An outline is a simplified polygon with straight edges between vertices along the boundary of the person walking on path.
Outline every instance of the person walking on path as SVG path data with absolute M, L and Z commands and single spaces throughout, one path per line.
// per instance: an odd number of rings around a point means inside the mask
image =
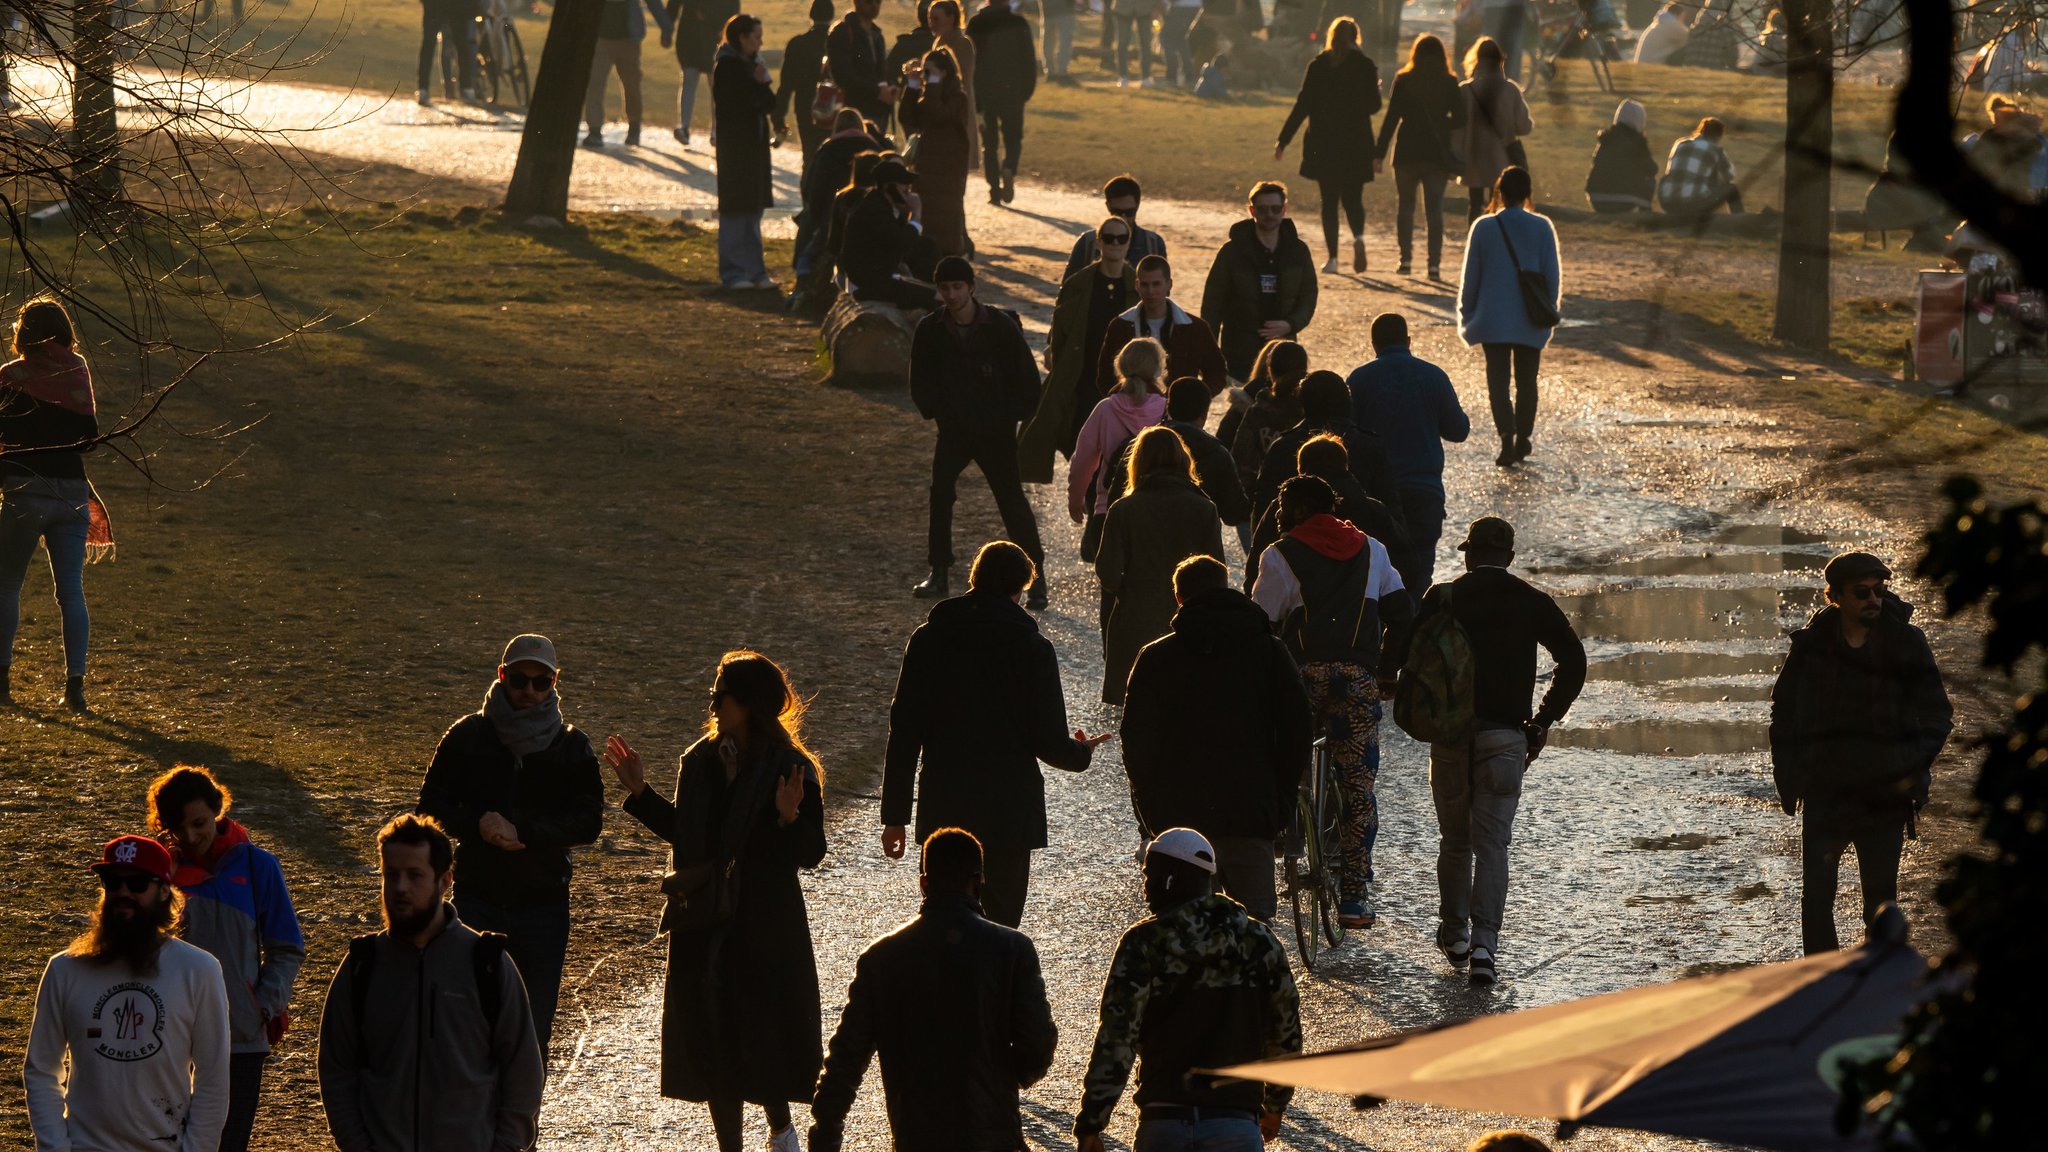
M 1159 38 L 1164 79 L 1167 86 L 1178 89 L 1193 87 L 1199 75 L 1190 43 L 1190 30 L 1204 9 L 1203 0 L 1167 0 L 1162 14 Z
M 1058 1038 L 1036 952 L 1029 936 L 985 919 L 978 897 L 985 883 L 982 847 L 970 832 L 944 827 L 923 840 L 918 883 L 924 898 L 917 917 L 862 952 L 813 1097 L 809 1152 L 839 1152 L 845 1121 L 872 1056 L 880 1056 L 892 1147 L 897 1152 L 937 1152 L 1024 1147 L 1019 1092 L 1038 1082 L 1050 1067 Z
M 1280 525 L 1287 535 L 1260 554 L 1258 575 L 1250 596 L 1273 622 L 1299 665 L 1318 731 L 1326 732 L 1331 764 L 1343 794 L 1339 868 L 1340 922 L 1346 929 L 1375 926 L 1372 853 L 1379 825 L 1376 798 L 1380 680 L 1393 680 L 1397 653 L 1404 652 L 1415 608 L 1383 544 L 1335 516 L 1336 494 L 1322 480 L 1306 475 L 1289 480 L 1280 490 Z
M 496 1152 L 533 1149 L 546 1074 L 521 973 L 499 935 L 478 932 L 463 922 L 448 899 L 453 880 L 453 849 L 447 834 L 432 818 L 408 814 L 390 821 L 377 832 L 384 931 L 353 940 L 328 989 L 319 1029 L 318 1072 L 321 1101 L 338 1152 L 408 1149 L 441 1152 Z
M 1347 381 L 1352 396 L 1354 423 L 1377 431 L 1387 458 L 1408 547 L 1395 553 L 1394 562 L 1407 589 L 1426 591 L 1433 581 L 1436 552 L 1446 514 L 1443 443 L 1464 443 L 1470 434 L 1470 421 L 1446 372 L 1412 353 L 1406 318 L 1390 311 L 1375 318 L 1370 329 L 1376 358 L 1355 369 Z
M 1488 207 L 1495 185 L 1506 167 L 1522 164 L 1524 150 L 1520 140 L 1535 128 L 1522 89 L 1503 68 L 1502 45 L 1484 36 L 1474 44 L 1465 61 L 1468 78 L 1461 86 L 1464 110 L 1463 156 L 1465 165 L 1460 178 L 1468 193 L 1468 223 L 1475 221 Z M 1514 0 L 1518 11 L 1522 0 Z
M 924 56 L 938 45 L 930 25 L 929 16 L 932 0 L 918 0 L 915 10 L 916 23 L 912 29 L 897 36 L 883 60 L 883 74 L 891 78 L 902 76 L 906 82 L 917 72 Z
M 956 59 L 943 46 L 926 55 L 906 81 L 906 91 L 897 111 L 905 130 L 921 136 L 916 163 L 917 185 L 923 209 L 923 233 L 936 257 L 967 256 L 974 248 L 966 230 L 964 199 L 972 163 L 973 118 Z
M 1034 515 L 1017 473 L 1017 426 L 1038 407 L 1040 378 L 1015 313 L 978 302 L 972 265 L 955 256 L 940 260 L 936 275 L 940 309 L 923 317 L 913 335 L 910 374 L 911 395 L 921 414 L 937 423 L 938 436 L 933 455 L 928 538 L 929 576 L 912 590 L 921 599 L 947 596 L 952 562 L 952 519 L 959 475 L 970 462 L 978 466 L 989 484 L 1007 532 L 1042 571 L 1044 555 Z M 1047 592 L 1043 582 L 1035 582 L 1028 593 L 1033 609 L 1046 608 Z
M 1234 462 L 1228 449 L 1205 429 L 1210 402 L 1209 392 L 1199 379 L 1184 377 L 1174 381 L 1168 390 L 1166 416 L 1159 426 L 1175 432 L 1192 460 L 1199 488 L 1211 501 L 1224 525 L 1235 527 L 1243 524 L 1249 513 L 1249 499 L 1237 479 Z M 1135 440 L 1125 446 L 1114 465 L 1111 480 L 1112 504 L 1131 489 L 1129 474 Z
M 421 11 L 422 29 L 417 68 L 417 103 L 423 107 L 432 105 L 431 80 L 438 49 L 453 53 L 459 67 L 459 100 L 472 103 L 478 100 L 477 56 L 473 38 L 474 6 L 459 0 L 422 0 Z M 449 90 L 444 78 L 444 98 L 457 99 L 458 92 Z
M 60 613 L 66 674 L 63 702 L 75 713 L 89 708 L 84 690 L 91 620 L 84 591 L 85 564 L 112 556 L 115 544 L 107 509 L 86 474 L 83 448 L 99 435 L 93 384 L 88 366 L 75 350 L 76 334 L 66 309 L 56 299 L 44 296 L 26 301 L 17 312 L 11 345 L 16 358 L 0 367 L 0 704 L 11 702 L 11 668 L 19 627 L 21 594 L 38 541 L 45 545 Z
M 712 83 L 718 199 L 718 254 L 721 285 L 728 289 L 775 289 L 778 285 L 768 274 L 762 249 L 761 219 L 774 202 L 770 123 L 776 104 L 767 66 L 759 56 L 765 30 L 758 18 L 740 13 L 727 22 L 714 66 Z
M 1071 521 L 1085 525 L 1080 550 L 1082 560 L 1094 563 L 1102 536 L 1102 526 L 1113 499 L 1109 478 L 1119 454 L 1139 432 L 1159 423 L 1165 416 L 1164 353 L 1157 341 L 1142 339 L 1129 342 L 1117 358 L 1118 389 L 1094 405 L 1077 439 L 1068 474 L 1068 508 Z
M 1241 484 L 1249 497 L 1256 494 L 1259 471 L 1275 438 L 1299 424 L 1302 418 L 1299 388 L 1309 371 L 1306 351 L 1295 341 L 1283 339 L 1268 342 L 1257 355 L 1244 393 L 1232 393 L 1234 403 L 1239 395 L 1250 395 L 1250 404 L 1240 406 L 1219 425 L 1218 437 L 1230 444 Z M 1254 503 L 1249 508 L 1249 524 L 1255 524 L 1264 511 Z M 1240 533 L 1240 543 L 1249 549 L 1250 527 Z M 1232 414 L 1238 417 L 1233 427 Z
M 1491 411 L 1501 447 L 1495 463 L 1504 468 L 1530 456 L 1538 406 L 1538 380 L 1542 351 L 1551 340 L 1555 315 L 1561 307 L 1561 265 L 1556 231 L 1549 218 L 1528 210 L 1533 188 L 1526 169 L 1510 168 L 1502 172 L 1490 213 L 1471 226 L 1465 249 L 1458 309 L 1460 335 L 1466 344 L 1483 347 Z M 1540 323 L 1530 314 L 1528 276 L 1542 286 L 1535 290 L 1551 311 L 1551 324 Z
M 1086 0 L 1043 0 L 1040 6 L 1042 24 L 1041 33 L 1044 68 L 1047 80 L 1053 84 L 1069 85 L 1074 83 L 1070 73 L 1070 67 L 1078 5 Z
M 1523 51 L 1523 38 L 1528 12 L 1526 0 L 1475 0 L 1481 10 L 1481 42 L 1492 40 L 1502 53 L 1505 79 L 1518 83 Z M 1467 74 L 1473 71 L 1468 65 Z
M 1189 1072 L 1300 1052 L 1302 1044 L 1298 996 L 1286 953 L 1265 925 L 1251 918 L 1240 903 L 1211 891 L 1219 861 L 1214 847 L 1195 829 L 1167 829 L 1148 844 L 1144 857 L 1144 895 L 1150 914 L 1131 927 L 1120 939 L 1105 980 L 1096 1036 L 1073 1126 L 1080 1152 L 1104 1152 L 1104 1135 L 1136 1063 L 1138 1124 L 1132 1147 L 1148 1150 L 1256 1149 L 1276 1137 L 1293 1089 L 1243 1080 L 1196 1087 Z
M 973 101 L 977 56 L 973 40 L 965 33 L 965 17 L 959 0 L 934 0 L 929 18 L 935 47 L 943 47 L 951 52 L 959 68 L 958 74 L 970 113 L 970 139 L 978 149 L 978 115 Z
M 1428 277 L 1440 280 L 1444 230 L 1444 195 L 1450 175 L 1459 168 L 1452 141 L 1460 139 L 1466 124 L 1467 105 L 1440 38 L 1430 34 L 1417 35 L 1407 61 L 1394 77 L 1377 141 L 1375 171 L 1383 171 L 1391 161 L 1397 189 L 1397 237 L 1400 255 L 1398 275 L 1412 272 L 1413 238 L 1416 202 L 1419 193 L 1425 218 Z
M 980 841 L 985 853 L 981 906 L 989 920 L 1014 928 L 1020 924 L 1027 895 L 1032 852 L 1047 845 L 1047 819 L 1040 762 L 1066 772 L 1085 771 L 1104 736 L 1069 730 L 1056 653 L 1017 598 L 1044 577 L 1020 547 L 1005 540 L 983 546 L 971 568 L 969 593 L 939 603 L 908 641 L 892 703 L 882 786 L 882 850 L 891 860 L 902 857 L 914 808 L 920 838 L 952 825 L 967 829 Z
M 1151 74 L 1153 65 L 1152 22 L 1160 8 L 1160 0 L 1106 0 L 1104 19 L 1115 23 L 1115 55 L 1116 87 L 1151 87 L 1153 83 Z M 1130 59 L 1135 52 L 1140 63 L 1135 78 L 1130 74 Z
M 1744 214 L 1741 191 L 1732 162 L 1720 144 L 1727 128 L 1721 120 L 1711 116 L 1702 119 L 1691 136 L 1676 141 L 1671 148 L 1664 171 L 1657 184 L 1657 195 L 1664 212 L 1673 217 L 1702 220 L 1725 205 L 1734 216 Z
M 1460 548 L 1468 571 L 1425 596 L 1417 620 L 1418 632 L 1437 614 L 1448 611 L 1469 641 L 1472 669 L 1471 697 L 1475 728 L 1467 740 L 1431 744 L 1429 781 L 1440 827 L 1437 868 L 1440 897 L 1438 944 L 1454 968 L 1469 967 L 1471 984 L 1494 984 L 1509 877 L 1508 849 L 1525 773 L 1546 744 L 1549 728 L 1561 720 L 1585 684 L 1587 663 L 1583 645 L 1554 599 L 1508 571 L 1514 555 L 1515 533 L 1508 521 L 1488 515 L 1472 522 Z M 1541 702 L 1531 714 L 1538 646 L 1548 651 L 1555 667 Z
M 1098 227 L 1101 258 L 1063 281 L 1056 296 L 1043 359 L 1048 372 L 1039 407 L 1019 438 L 1020 473 L 1027 483 L 1051 483 L 1055 452 L 1072 458 L 1078 435 L 1105 391 L 1098 379 L 1100 349 L 1112 321 L 1136 300 L 1135 270 L 1126 258 L 1136 227 L 1121 217 L 1109 216 Z
M 171 855 L 158 841 L 124 835 L 106 844 L 94 870 L 103 888 L 87 930 L 49 960 L 37 989 L 23 1068 L 27 1117 L 37 1152 L 163 1148 L 189 1152 L 216 1152 L 230 1104 L 230 1013 L 220 965 L 211 954 L 172 935 L 183 905 L 174 883 Z
M 1861 877 L 1863 920 L 1867 926 L 1884 903 L 1896 901 L 1902 845 L 1928 798 L 1932 767 L 1952 727 L 1952 708 L 1926 637 L 1910 621 L 1913 610 L 1886 587 L 1892 571 L 1869 552 L 1849 552 L 1833 558 L 1824 569 L 1827 605 L 1791 638 L 1790 650 L 1772 693 L 1770 740 L 1775 782 L 1784 812 L 1794 816 L 1802 802 L 1802 940 L 1806 955 L 1838 948 L 1834 909 L 1842 854 L 1853 845 Z
M 626 147 L 639 147 L 643 107 L 642 92 L 641 46 L 646 34 L 646 20 L 642 7 L 655 18 L 665 41 L 674 33 L 670 17 L 658 0 L 604 0 L 600 15 L 599 32 L 585 100 L 586 147 L 603 148 L 602 130 L 605 122 L 605 99 L 609 76 L 616 70 L 621 84 L 628 129 L 624 141 Z
M 1598 134 L 1595 151 L 1587 177 L 1585 192 L 1594 211 L 1601 214 L 1622 214 L 1651 211 L 1658 177 L 1658 167 L 1650 151 L 1646 136 L 1647 111 L 1639 101 L 1623 99 L 1617 107 L 1612 123 Z
M 1188 453 L 1177 435 L 1169 429 L 1154 427 L 1140 432 L 1134 441 L 1130 469 L 1132 490 L 1109 507 L 1095 568 L 1102 587 L 1102 630 L 1104 642 L 1103 702 L 1121 706 L 1131 669 L 1141 648 L 1170 631 L 1176 606 L 1172 577 L 1180 562 L 1194 555 L 1221 556 L 1221 523 L 1214 505 L 1199 489 Z
M 846 104 L 886 131 L 891 121 L 893 107 L 901 95 L 901 90 L 884 66 L 887 52 L 883 34 L 876 21 L 881 9 L 881 0 L 854 0 L 853 6 L 829 34 L 827 57 L 830 70 Z
M 227 994 L 230 1027 L 229 1102 L 219 1152 L 246 1152 L 260 1099 L 264 1067 L 273 1043 L 282 1038 L 289 1024 L 288 1006 L 306 952 L 300 925 L 277 857 L 253 844 L 244 826 L 227 816 L 233 797 L 205 768 L 181 766 L 154 779 L 147 798 L 152 831 L 169 840 L 173 855 L 172 881 L 185 899 L 179 936 L 213 956 L 220 965 Z
M 681 73 L 678 101 L 678 125 L 672 132 L 678 144 L 687 149 L 691 141 L 691 127 L 699 78 L 713 72 L 715 54 L 722 41 L 724 26 L 731 17 L 739 14 L 738 0 L 668 0 L 667 12 L 671 26 L 662 33 L 662 47 L 670 47 L 672 40 Z
M 1337 500 L 1333 515 L 1351 524 L 1385 547 L 1398 572 L 1398 558 L 1409 550 L 1408 539 L 1390 506 L 1369 495 L 1351 470 L 1349 452 L 1342 437 L 1321 431 L 1302 443 L 1295 457 L 1296 475 L 1317 477 L 1329 485 Z M 1259 561 L 1265 550 L 1284 536 L 1277 498 L 1255 525 L 1247 551 L 1243 585 L 1249 590 L 1257 580 Z
M 1233 379 L 1247 379 L 1257 351 L 1272 339 L 1298 338 L 1315 316 L 1318 288 L 1315 265 L 1307 245 L 1298 238 L 1293 222 L 1286 218 L 1288 195 L 1284 183 L 1265 181 L 1253 186 L 1246 202 L 1250 219 L 1236 222 L 1214 260 L 1205 285 L 1200 315 L 1218 334 L 1227 366 Z
M 798 870 L 816 868 L 826 853 L 820 767 L 800 739 L 804 705 L 779 665 L 757 652 L 729 651 L 719 662 L 705 735 L 681 755 L 673 802 L 648 786 L 639 754 L 620 736 L 609 737 L 604 756 L 628 794 L 624 809 L 672 847 L 661 926 L 669 938 L 661 1033 L 661 1094 L 667 1098 L 708 1103 L 721 1152 L 740 1152 L 744 1103 L 761 1104 L 771 1131 L 771 1152 L 794 1152 L 798 1141 L 788 1104 L 810 1100 L 822 1059 L 820 997 L 809 925 Z
M 809 9 L 810 26 L 787 42 L 776 82 L 776 104 L 774 114 L 777 136 L 788 139 L 791 107 L 796 110 L 796 134 L 801 150 L 800 186 L 807 186 L 813 157 L 834 128 L 817 125 L 812 115 L 817 86 L 823 76 L 825 57 L 834 12 L 832 0 L 812 0 Z
M 525 983 L 542 1060 L 548 1059 L 570 931 L 571 850 L 597 841 L 602 828 L 604 789 L 597 758 L 587 734 L 565 722 L 561 711 L 559 662 L 554 646 L 546 636 L 525 633 L 508 642 L 480 709 L 457 720 L 441 737 L 420 790 L 415 812 L 432 818 L 459 842 L 454 907 L 469 927 L 502 934 Z
M 1104 383 L 1114 381 L 1114 358 L 1130 340 L 1143 336 L 1161 342 L 1167 357 L 1166 377 L 1171 380 L 1196 376 L 1211 396 L 1222 394 L 1229 386 L 1228 372 L 1214 334 L 1206 322 L 1188 313 L 1171 297 L 1173 282 L 1171 266 L 1163 256 L 1148 256 L 1136 261 L 1136 283 L 1138 303 L 1112 320 L 1105 332 L 1095 377 Z
M 1328 257 L 1323 273 L 1338 272 L 1338 214 L 1340 204 L 1351 234 L 1352 271 L 1363 274 L 1369 268 L 1364 234 L 1363 186 L 1374 178 L 1374 136 L 1371 117 L 1382 107 L 1378 67 L 1361 47 L 1358 23 L 1347 15 L 1330 22 L 1323 49 L 1307 63 L 1297 97 L 1276 141 L 1274 160 L 1279 163 L 1298 129 L 1306 122 L 1300 174 L 1318 185 L 1324 241 Z
M 1216 556 L 1194 556 L 1182 562 L 1172 575 L 1176 608 L 1169 633 L 1144 647 L 1130 672 L 1120 732 L 1136 817 L 1147 838 L 1172 826 L 1196 829 L 1216 848 L 1220 886 L 1255 919 L 1269 922 L 1277 910 L 1274 870 L 1275 842 L 1289 825 L 1312 741 L 1310 706 L 1298 668 L 1257 603 L 1228 586 L 1228 570 Z
M 1142 199 L 1142 187 L 1134 177 L 1126 173 L 1112 178 L 1102 188 L 1107 215 L 1122 218 L 1133 232 L 1133 238 L 1123 258 L 1134 264 L 1149 256 L 1168 257 L 1166 242 L 1160 235 L 1137 224 L 1137 216 Z M 1061 279 L 1062 284 L 1086 267 L 1102 258 L 1105 253 L 1097 241 L 1098 228 L 1088 228 L 1077 236 Z
M 1027 19 L 1013 11 L 1009 0 L 990 0 L 969 20 L 966 31 L 976 50 L 973 98 L 981 117 L 981 144 L 991 203 L 1009 203 L 1015 200 L 1015 182 L 1024 131 L 1024 108 L 1034 93 L 1039 71 L 1033 31 Z
M 1345 444 L 1350 471 L 1366 494 L 1385 505 L 1394 518 L 1396 528 L 1406 529 L 1400 521 L 1398 491 L 1381 437 L 1353 423 L 1353 397 L 1343 377 L 1326 370 L 1318 370 L 1305 377 L 1300 388 L 1302 413 L 1301 422 L 1275 436 L 1270 442 L 1252 492 L 1252 509 L 1261 517 L 1275 504 L 1282 483 L 1298 474 L 1298 453 L 1309 440 L 1324 433 L 1335 436 Z

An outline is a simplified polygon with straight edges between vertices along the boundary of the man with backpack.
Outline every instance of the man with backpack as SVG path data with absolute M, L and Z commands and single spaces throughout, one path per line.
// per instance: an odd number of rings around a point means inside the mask
M 500 935 L 477 933 L 461 922 L 449 900 L 453 879 L 453 845 L 433 818 L 408 814 L 390 821 L 378 832 L 384 932 L 354 939 L 329 988 L 319 1030 L 318 1070 L 322 1103 L 339 1152 L 522 1152 L 535 1146 L 544 1074 L 525 987 Z
M 921 414 L 939 425 L 932 466 L 928 536 L 929 576 L 912 590 L 918 598 L 942 598 L 949 594 L 949 571 L 953 562 L 952 525 L 958 478 L 970 463 L 978 465 L 989 484 L 1008 535 L 1023 548 L 1041 574 L 1045 558 L 1031 507 L 1021 488 L 1017 448 L 1017 425 L 1036 411 L 1041 386 L 1038 371 L 1015 312 L 985 306 L 976 299 L 974 270 L 966 259 L 951 255 L 938 262 L 934 278 L 941 308 L 920 320 L 912 341 L 910 376 L 911 395 Z M 1028 607 L 1043 610 L 1047 605 L 1046 584 L 1041 576 L 1028 589 Z
M 1584 685 L 1588 668 L 1584 647 L 1554 599 L 1507 571 L 1514 554 L 1514 530 L 1506 520 L 1488 515 L 1473 522 L 1458 549 L 1465 553 L 1466 574 L 1431 589 L 1424 599 L 1409 644 L 1394 650 L 1405 655 L 1395 705 L 1396 722 L 1411 735 L 1431 742 L 1430 784 L 1440 826 L 1438 861 L 1440 916 L 1438 944 L 1454 968 L 1469 968 L 1471 984 L 1486 985 L 1497 981 L 1496 956 L 1508 882 L 1508 847 L 1525 771 L 1544 747 L 1549 727 L 1561 719 Z M 1555 663 L 1551 684 L 1532 716 L 1537 647 L 1546 649 Z
M 1299 665 L 1318 729 L 1326 731 L 1331 764 L 1343 793 L 1343 822 L 1340 830 L 1339 921 L 1344 928 L 1370 928 L 1377 922 L 1372 893 L 1372 851 L 1378 827 L 1375 787 L 1380 668 L 1394 669 L 1391 654 L 1404 650 L 1415 609 L 1385 546 L 1334 515 L 1337 496 L 1326 482 L 1313 476 L 1296 476 L 1280 486 L 1279 504 L 1282 539 L 1262 553 L 1251 597 L 1274 623 Z

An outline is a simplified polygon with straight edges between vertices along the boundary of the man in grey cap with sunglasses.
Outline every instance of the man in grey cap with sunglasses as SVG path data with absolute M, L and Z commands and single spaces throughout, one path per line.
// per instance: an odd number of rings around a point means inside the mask
M 546 636 L 525 633 L 509 641 L 481 708 L 457 721 L 441 738 L 422 786 L 416 812 L 433 817 L 458 841 L 453 901 L 461 921 L 473 929 L 506 934 L 508 951 L 525 981 L 541 1055 L 546 1059 L 564 965 L 569 931 L 570 849 L 595 842 L 601 830 L 604 792 L 596 755 L 586 734 L 563 721 L 558 690 L 559 666 L 554 646 Z
M 1883 902 L 1896 901 L 1899 858 L 1916 813 L 1927 801 L 1933 764 L 1952 727 L 1952 709 L 1927 639 L 1910 621 L 1913 609 L 1886 588 L 1892 570 L 1867 551 L 1836 556 L 1824 568 L 1826 606 L 1791 637 L 1791 648 L 1773 691 L 1770 741 L 1775 781 L 1784 812 L 1794 815 L 1802 801 L 1802 936 L 1806 954 L 1837 949 L 1834 909 L 1841 856 L 1853 844 L 1861 876 L 1863 920 L 1867 925 Z

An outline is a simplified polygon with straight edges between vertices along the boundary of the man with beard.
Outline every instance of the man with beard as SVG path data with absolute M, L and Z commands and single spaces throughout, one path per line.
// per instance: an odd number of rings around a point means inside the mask
M 597 759 L 587 735 L 563 720 L 558 692 L 559 666 L 554 646 L 546 636 L 526 633 L 509 641 L 481 709 L 458 720 L 441 738 L 422 786 L 415 811 L 432 818 L 457 839 L 460 877 L 453 901 L 464 922 L 477 930 L 504 933 L 509 951 L 524 978 L 544 1061 L 548 1051 L 570 931 L 569 888 L 572 848 L 593 843 L 601 832 L 604 792 Z
M 1199 314 L 1217 334 L 1230 376 L 1239 381 L 1249 380 L 1256 353 L 1268 342 L 1280 338 L 1297 339 L 1314 317 L 1318 295 L 1315 263 L 1287 215 L 1288 195 L 1284 183 L 1263 180 L 1252 188 L 1247 202 L 1248 219 L 1236 222 L 1214 260 L 1205 287 Z
M 447 835 L 433 819 L 404 814 L 378 831 L 384 932 L 354 939 L 330 986 L 320 1026 L 318 1068 L 322 1101 L 334 1143 L 341 1152 L 522 1152 L 535 1146 L 544 1074 L 525 988 L 501 936 L 478 933 L 462 923 L 448 900 L 453 880 L 453 848 Z
M 24 1072 L 29 1118 L 39 1152 L 67 1150 L 216 1152 L 229 1105 L 229 1012 L 220 966 L 206 951 L 170 936 L 183 902 L 173 884 L 171 854 L 157 841 L 130 835 L 111 840 L 94 866 L 104 888 L 92 926 L 49 962 L 38 990 Z

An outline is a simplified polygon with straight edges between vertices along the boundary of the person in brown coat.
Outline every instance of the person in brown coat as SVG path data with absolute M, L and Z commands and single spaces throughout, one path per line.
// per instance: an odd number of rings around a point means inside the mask
M 979 147 L 979 120 L 974 98 L 976 54 L 973 42 L 964 31 L 965 17 L 958 0 L 935 0 L 927 16 L 935 47 L 943 47 L 951 52 L 959 67 L 958 74 L 970 113 L 970 137 L 977 156 Z
M 1505 56 L 1499 44 L 1489 37 L 1480 37 L 1468 54 L 1466 72 L 1472 78 L 1461 84 L 1465 112 L 1463 142 L 1465 169 L 1461 178 L 1469 195 L 1468 224 L 1486 212 L 1493 187 L 1504 169 L 1517 163 L 1509 148 L 1533 130 L 1533 121 L 1521 87 L 1505 75 Z
M 1170 632 L 1177 605 L 1173 591 L 1173 573 L 1182 561 L 1193 555 L 1222 556 L 1221 522 L 1213 503 L 1201 492 L 1194 475 L 1191 459 L 1179 436 L 1170 429 L 1155 427 L 1140 432 L 1131 459 L 1133 490 L 1110 506 L 1095 567 L 1102 587 L 1101 627 L 1104 639 L 1104 703 L 1122 705 L 1131 668 L 1143 646 Z
M 972 167 L 974 131 L 971 105 L 961 82 L 959 64 L 948 49 L 939 48 L 924 56 L 922 74 L 911 73 L 897 113 L 905 128 L 920 135 L 916 161 L 917 189 L 923 207 L 922 230 L 938 257 L 968 254 L 971 250 L 964 218 L 964 198 L 967 179 Z
M 1211 327 L 1199 317 L 1188 313 L 1171 299 L 1172 271 L 1166 258 L 1152 254 L 1139 260 L 1136 264 L 1138 304 L 1118 315 L 1108 326 L 1100 350 L 1096 379 L 1102 384 L 1104 396 L 1116 389 L 1115 358 L 1126 343 L 1142 335 L 1158 340 L 1165 349 L 1167 358 L 1165 378 L 1198 377 L 1213 397 L 1225 391 L 1229 384 L 1227 368 Z

